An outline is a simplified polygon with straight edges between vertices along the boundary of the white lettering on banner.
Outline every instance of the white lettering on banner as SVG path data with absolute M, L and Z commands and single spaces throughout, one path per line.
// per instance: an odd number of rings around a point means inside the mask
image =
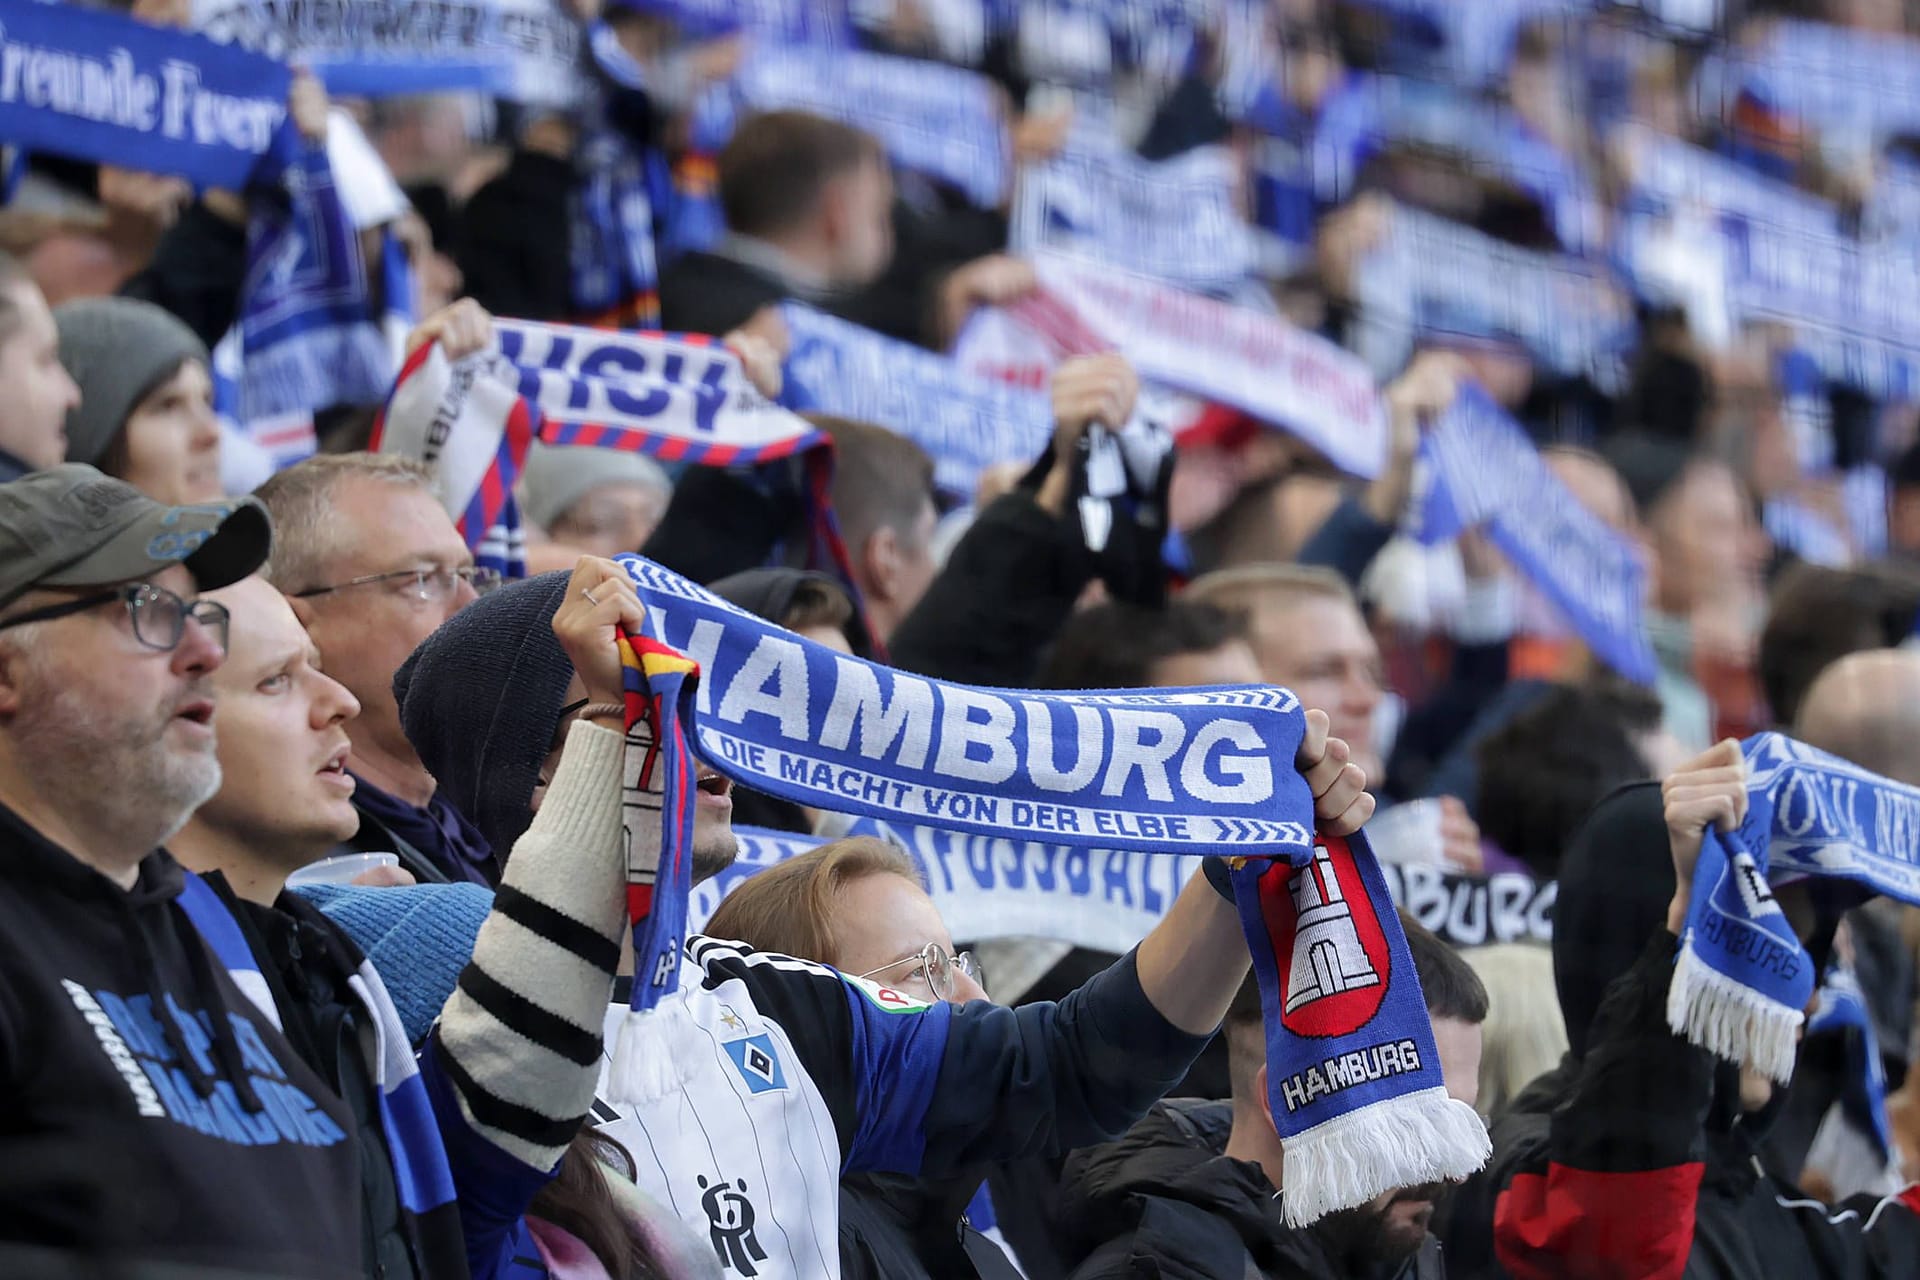
M 1124 352 L 1146 377 L 1175 388 L 1229 404 L 1297 434 L 1348 473 L 1366 478 L 1377 474 L 1384 462 L 1387 439 L 1385 411 L 1366 363 L 1336 345 L 1276 318 L 1193 294 L 1115 268 L 1099 267 L 1054 252 L 1034 255 L 1035 271 L 1047 296 L 1065 305 L 1088 330 Z
M 1290 1112 L 1298 1111 L 1319 1099 L 1359 1085 L 1403 1074 L 1416 1074 L 1422 1069 L 1419 1049 L 1412 1040 L 1403 1039 L 1375 1045 L 1331 1058 L 1282 1080 L 1280 1089 L 1284 1104 Z
M 356 91 L 405 92 L 405 69 L 446 64 L 486 71 L 484 86 L 524 102 L 564 104 L 578 97 L 581 27 L 561 5 L 545 0 L 193 0 L 191 26 L 209 37 L 286 60 L 303 60 L 325 75 L 337 67 L 357 67 Z M 368 66 L 390 63 L 392 88 L 368 81 Z
M 1473 877 L 1432 865 L 1381 863 L 1381 869 L 1392 899 L 1423 925 L 1457 948 L 1516 942 L 1546 943 L 1551 940 L 1551 912 L 1557 896 L 1557 884 L 1516 873 L 1501 873 L 1488 877 Z
M 0 103 L 17 103 L 86 121 L 154 133 L 171 140 L 264 153 L 286 112 L 285 103 L 269 98 L 236 97 L 203 88 L 196 67 L 174 59 L 163 62 L 159 76 L 137 71 L 132 53 L 125 47 L 113 47 L 96 57 L 8 39 L 4 26 L 0 26 Z

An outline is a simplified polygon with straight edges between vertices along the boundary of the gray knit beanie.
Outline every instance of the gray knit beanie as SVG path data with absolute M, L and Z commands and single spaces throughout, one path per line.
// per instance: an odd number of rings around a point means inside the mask
M 519 484 L 518 494 L 521 513 L 540 530 L 547 530 L 590 490 L 605 484 L 630 483 L 655 488 L 664 494 L 670 492 L 672 484 L 664 469 L 650 457 L 633 451 L 581 445 L 548 446 L 537 442 L 530 448 Z
M 445 798 L 481 832 L 503 861 L 531 821 L 530 799 L 556 731 L 573 669 L 550 626 L 571 575 L 565 570 L 507 584 L 474 602 L 449 619 L 415 650 L 395 675 L 394 689 L 403 729 Z
M 54 310 L 61 361 L 81 391 L 81 403 L 66 415 L 67 461 L 98 465 L 141 400 L 189 359 L 210 363 L 207 348 L 189 327 L 158 305 L 126 297 L 96 297 L 66 302 Z

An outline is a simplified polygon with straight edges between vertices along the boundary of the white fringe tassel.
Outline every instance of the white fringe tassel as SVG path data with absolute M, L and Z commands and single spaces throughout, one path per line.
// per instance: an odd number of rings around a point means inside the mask
M 678 1047 L 697 1041 L 700 1033 L 678 995 L 669 995 L 652 1010 L 629 1012 L 622 1021 L 608 1075 L 610 1102 L 642 1107 L 677 1092 L 684 1078 Z
M 1667 1007 L 1668 1024 L 1676 1034 L 1728 1061 L 1751 1066 L 1783 1085 L 1791 1079 L 1804 1012 L 1781 1004 L 1719 972 L 1696 957 L 1690 946 L 1682 946 L 1672 976 Z
M 1442 1088 L 1430 1088 L 1360 1108 L 1284 1139 L 1282 1208 L 1288 1227 L 1304 1227 L 1332 1212 L 1361 1205 L 1385 1193 L 1425 1183 L 1462 1180 L 1483 1167 L 1492 1154 L 1488 1129 L 1473 1108 L 1450 1097 Z

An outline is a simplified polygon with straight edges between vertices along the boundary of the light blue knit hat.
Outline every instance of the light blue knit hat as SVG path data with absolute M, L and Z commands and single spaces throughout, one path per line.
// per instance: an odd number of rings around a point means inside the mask
M 412 1044 L 419 1045 L 438 1018 L 471 956 L 480 927 L 492 909 L 493 893 L 475 883 L 383 887 L 312 885 L 295 889 L 351 937 L 379 973 Z

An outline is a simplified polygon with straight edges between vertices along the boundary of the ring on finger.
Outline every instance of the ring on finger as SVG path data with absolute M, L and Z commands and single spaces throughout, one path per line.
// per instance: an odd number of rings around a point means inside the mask
M 596 597 L 591 587 L 583 587 L 583 594 L 589 602 L 596 605 L 600 603 Z

